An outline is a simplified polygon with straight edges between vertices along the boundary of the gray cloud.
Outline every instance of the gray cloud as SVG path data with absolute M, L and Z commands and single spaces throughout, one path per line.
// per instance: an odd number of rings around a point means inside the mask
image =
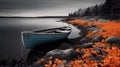
M 26 13 L 33 13 L 35 15 L 37 13 L 43 13 L 47 12 L 47 13 L 51 12 L 49 13 L 53 12 L 51 13 L 58 12 L 60 14 L 61 14 L 65 12 L 67 13 L 68 12 L 76 10 L 79 8 L 83 8 L 87 7 L 91 5 L 102 3 L 106 0 L 0 0 L 0 15 L 15 15 L 19 14 L 18 15 Z

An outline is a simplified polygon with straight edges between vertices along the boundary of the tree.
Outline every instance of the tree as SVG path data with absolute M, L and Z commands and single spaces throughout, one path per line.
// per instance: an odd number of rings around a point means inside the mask
M 97 5 L 97 4 L 94 6 L 93 6 L 86 8 L 83 9 L 81 8 L 73 13 L 70 13 L 69 16 L 70 17 L 76 18 L 84 16 L 99 16 L 111 18 L 113 17 L 117 18 L 118 16 L 120 19 L 120 13 L 119 15 L 120 11 L 120 0 L 105 0 L 107 1 L 103 4 Z
M 99 8 L 97 4 L 93 7 L 94 14 L 95 16 L 99 15 L 99 9 L 97 8 Z
M 90 7 L 88 7 L 85 11 L 84 16 L 88 16 L 90 13 Z

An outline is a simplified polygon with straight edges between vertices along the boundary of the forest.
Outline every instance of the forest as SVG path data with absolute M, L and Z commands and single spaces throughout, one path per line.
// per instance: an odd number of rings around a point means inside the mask
M 81 8 L 74 12 L 70 13 L 69 14 L 67 17 L 69 19 L 79 18 L 84 17 L 89 17 L 87 16 L 92 17 L 101 17 L 105 19 L 120 19 L 120 13 L 119 15 L 120 11 L 120 0 L 106 0 L 105 3 L 97 5 L 97 3 L 95 6 L 91 6 L 87 8 Z

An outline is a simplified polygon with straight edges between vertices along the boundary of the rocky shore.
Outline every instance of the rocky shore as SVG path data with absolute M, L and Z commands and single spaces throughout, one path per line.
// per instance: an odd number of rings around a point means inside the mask
M 47 67 L 119 67 L 120 65 L 120 26 L 119 28 L 120 24 L 119 21 L 99 22 L 93 22 L 81 20 L 72 20 L 67 22 L 70 24 L 72 24 L 82 31 L 78 34 L 80 34 L 80 37 L 73 39 L 72 39 L 65 41 L 55 48 L 45 52 L 46 53 L 34 52 L 36 51 L 31 52 L 34 54 L 29 53 L 31 57 L 28 58 L 33 59 L 28 61 L 23 61 L 22 58 L 20 60 L 16 61 L 13 59 L 10 63 L 12 67 Z M 3 64 L 3 67 L 4 67 L 5 63 L 9 63 L 7 62 L 1 61 L 0 62 L 2 62 L 1 67 Z M 9 64 L 8 65 L 9 67 Z
M 118 22 L 92 22 L 80 20 L 74 20 L 67 22 L 71 24 L 72 24 L 81 30 L 80 34 L 81 36 L 75 39 L 72 39 L 67 42 L 62 44 L 61 46 L 54 50 L 48 52 L 44 57 L 36 61 L 35 64 L 40 65 L 42 65 L 46 67 L 105 67 L 107 66 L 112 67 L 116 67 L 120 66 L 120 53 L 119 55 L 120 49 L 120 26 L 119 28 L 120 23 Z

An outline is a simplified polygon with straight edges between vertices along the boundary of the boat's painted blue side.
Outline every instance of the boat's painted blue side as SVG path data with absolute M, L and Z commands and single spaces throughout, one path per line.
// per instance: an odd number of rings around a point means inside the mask
M 67 36 L 71 33 L 69 32 L 70 33 L 66 33 L 52 34 L 41 34 L 27 33 L 22 33 L 22 37 L 24 42 L 24 45 L 29 48 L 34 48 L 43 44 L 57 41 L 67 38 Z

